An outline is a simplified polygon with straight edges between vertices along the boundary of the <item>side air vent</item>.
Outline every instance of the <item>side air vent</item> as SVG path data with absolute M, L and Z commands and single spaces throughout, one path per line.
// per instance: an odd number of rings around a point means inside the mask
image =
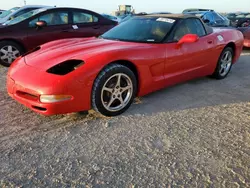
M 54 66 L 48 69 L 46 72 L 53 74 L 60 75 L 65 75 L 75 70 L 81 66 L 85 64 L 84 63 L 82 60 L 68 60 L 66 61 L 65 61 Z

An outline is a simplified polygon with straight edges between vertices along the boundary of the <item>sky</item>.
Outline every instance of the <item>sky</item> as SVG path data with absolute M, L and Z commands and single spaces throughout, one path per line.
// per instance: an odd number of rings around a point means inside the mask
M 34 4 L 41 5 L 55 5 L 58 7 L 74 7 L 88 9 L 100 13 L 110 13 L 118 8 L 118 5 L 127 4 L 132 5 L 136 12 L 148 12 L 166 11 L 175 13 L 182 12 L 183 9 L 190 8 L 206 8 L 213 9 L 219 12 L 234 12 L 239 11 L 250 12 L 250 0 L 105 0 L 99 1 L 91 0 L 85 1 L 87 0 L 26 0 L 27 4 L 34 5 Z M 24 5 L 24 0 L 0 0 L 0 9 L 9 9 L 15 6 L 20 6 Z

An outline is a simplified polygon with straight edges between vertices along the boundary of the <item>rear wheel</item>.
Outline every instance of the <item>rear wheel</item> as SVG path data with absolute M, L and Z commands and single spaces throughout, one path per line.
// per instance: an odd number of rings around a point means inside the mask
M 226 47 L 228 48 L 225 48 L 221 54 L 218 62 L 215 71 L 212 76 L 217 79 L 224 79 L 229 73 L 232 67 L 233 61 L 233 49 L 230 47 Z
M 120 114 L 126 111 L 132 103 L 137 91 L 137 82 L 136 78 L 134 74 L 128 67 L 118 64 L 113 64 L 103 69 L 95 81 L 92 92 L 92 105 L 95 110 L 100 113 L 106 116 L 115 116 Z
M 1 42 L 0 43 L 0 64 L 4 66 L 9 67 L 16 58 L 23 54 L 23 50 L 21 46 L 14 42 L 10 41 L 3 41 Z

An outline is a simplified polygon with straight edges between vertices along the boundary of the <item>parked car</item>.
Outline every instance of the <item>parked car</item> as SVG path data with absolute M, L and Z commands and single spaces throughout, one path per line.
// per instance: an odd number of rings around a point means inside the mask
M 110 15 L 106 14 L 101 14 L 102 16 L 108 19 L 118 22 L 120 22 L 121 19 L 115 16 Z
M 67 38 L 80 37 L 84 37 L 99 36 L 113 27 L 118 24 L 117 22 L 107 19 L 100 15 L 94 12 L 88 10 L 72 8 L 53 8 L 49 7 L 51 8 L 36 9 L 5 23 L 0 29 L 0 64 L 5 66 L 9 66 L 17 57 L 30 50 L 44 43 L 54 40 Z
M 213 10 L 207 9 L 196 9 L 199 11 L 190 11 L 194 9 L 187 9 L 183 11 L 183 14 L 189 14 L 194 15 L 201 18 L 204 22 L 205 23 L 209 26 L 216 27 L 230 27 L 230 20 L 218 13 Z
M 5 10 L 0 10 L 0 16 L 4 11 Z
M 40 114 L 49 115 L 69 113 L 88 110 L 92 108 L 103 115 L 110 116 L 119 115 L 128 109 L 136 96 L 142 96 L 165 87 L 199 77 L 211 75 L 218 80 L 226 77 L 230 71 L 232 66 L 239 59 L 243 45 L 243 36 L 241 32 L 235 29 L 209 28 L 198 17 L 186 15 L 147 15 L 133 18 L 115 27 L 98 38 L 84 38 L 59 40 L 42 45 L 34 51 L 19 58 L 12 64 L 8 72 L 7 85 L 9 95 L 19 102 Z
M 185 14 L 191 12 L 202 12 L 213 11 L 215 11 L 211 9 L 207 9 L 195 8 L 190 8 L 183 10 L 183 12 L 181 13 Z
M 231 21 L 231 25 L 237 27 L 246 27 L 250 26 L 250 13 L 230 13 L 225 16 Z
M 28 12 L 33 10 L 42 8 L 47 7 L 49 6 L 37 5 L 26 5 L 28 6 L 24 6 L 20 8 L 21 7 L 15 7 L 9 10 L 3 12 L 0 16 L 0 24 L 2 24 L 6 22 L 7 21 L 11 20 Z
M 157 15 L 162 14 L 171 14 L 171 12 L 166 12 L 162 11 L 164 12 L 156 12 L 148 13 L 152 15 L 153 14 L 159 14 Z
M 243 33 L 244 39 L 244 47 L 246 47 L 250 48 L 250 27 L 238 27 L 240 28 L 236 28 Z

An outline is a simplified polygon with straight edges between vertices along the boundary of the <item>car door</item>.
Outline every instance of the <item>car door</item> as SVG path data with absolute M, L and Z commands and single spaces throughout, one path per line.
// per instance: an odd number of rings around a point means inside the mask
M 165 76 L 166 80 L 175 83 L 190 79 L 197 77 L 206 75 L 208 71 L 207 68 L 212 57 L 211 57 L 214 45 L 213 37 L 206 33 L 206 31 L 203 25 L 199 19 L 193 18 L 189 18 L 180 21 L 176 26 L 171 35 L 170 42 L 172 43 L 167 44 L 166 58 L 165 69 Z M 199 41 L 192 43 L 185 43 L 180 46 L 180 48 L 176 48 L 178 42 L 185 34 L 195 34 L 199 36 Z
M 101 29 L 100 18 L 92 12 L 79 10 L 72 10 L 72 26 L 71 33 L 72 37 L 89 37 L 98 36 L 103 33 L 101 33 Z
M 68 31 L 71 29 L 71 25 L 69 23 L 69 12 L 66 10 L 52 10 L 54 11 L 44 13 L 29 21 L 28 26 L 26 42 L 29 46 L 33 48 L 39 45 L 55 40 L 68 38 L 72 37 Z M 42 27 L 37 27 L 36 24 L 37 21 L 45 21 L 47 25 Z

